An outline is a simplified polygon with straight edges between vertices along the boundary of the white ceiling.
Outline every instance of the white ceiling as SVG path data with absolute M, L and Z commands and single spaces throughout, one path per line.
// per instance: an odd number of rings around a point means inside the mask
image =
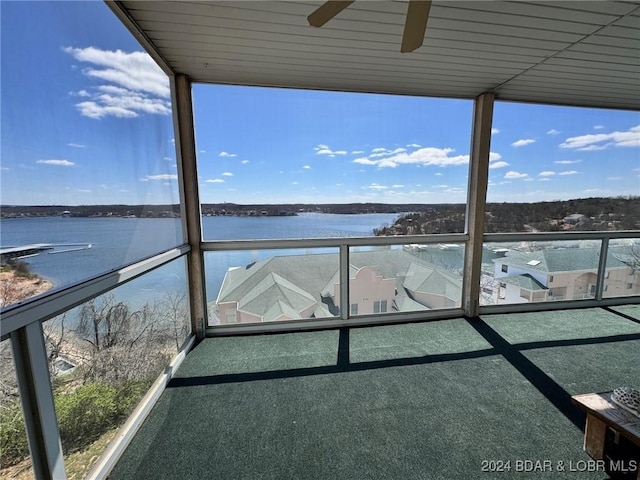
M 599 1 L 433 1 L 423 46 L 412 53 L 399 53 L 407 1 L 372 1 L 358 0 L 321 28 L 308 27 L 306 17 L 324 2 L 272 1 L 191 2 L 145 1 L 108 2 L 125 23 L 143 37 L 152 54 L 174 73 L 183 73 L 196 82 L 270 86 L 465 98 L 473 98 L 485 92 L 495 92 L 497 99 L 530 102 L 640 110 L 640 2 Z

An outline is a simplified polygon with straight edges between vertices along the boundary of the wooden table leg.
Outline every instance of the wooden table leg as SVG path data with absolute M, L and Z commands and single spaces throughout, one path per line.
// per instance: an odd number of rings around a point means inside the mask
M 587 414 L 584 442 L 584 449 L 593 459 L 598 460 L 604 459 L 604 452 L 607 428 L 606 424 L 591 414 Z

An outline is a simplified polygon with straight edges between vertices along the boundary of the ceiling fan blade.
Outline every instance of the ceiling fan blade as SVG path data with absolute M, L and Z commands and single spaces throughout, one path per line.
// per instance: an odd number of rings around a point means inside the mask
M 432 1 L 410 0 L 407 12 L 401 47 L 401 53 L 413 52 L 423 44 L 428 18 Z
M 339 13 L 353 3 L 354 0 L 350 1 L 327 1 L 307 17 L 310 26 L 321 27 Z

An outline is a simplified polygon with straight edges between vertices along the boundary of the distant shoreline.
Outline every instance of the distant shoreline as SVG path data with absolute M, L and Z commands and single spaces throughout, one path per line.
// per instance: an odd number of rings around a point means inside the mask
M 246 204 L 224 203 L 206 203 L 201 206 L 202 216 L 246 216 L 250 217 L 271 216 L 293 216 L 304 213 L 347 214 L 400 214 L 410 212 L 420 213 L 459 210 L 463 214 L 466 207 L 465 203 L 449 204 L 426 204 L 422 203 L 400 204 L 374 203 L 316 204 Z M 0 205 L 0 218 L 60 217 L 93 217 L 102 218 L 106 217 L 127 218 L 178 218 L 180 214 L 180 206 L 176 204 L 148 205 L 91 205 L 71 206 L 67 205 L 37 206 Z M 525 206 L 562 206 L 566 211 L 566 215 L 577 213 L 588 213 L 578 211 L 584 206 L 606 202 L 638 204 L 640 197 L 595 197 L 566 200 L 524 203 L 520 202 L 487 202 L 487 211 L 496 206 L 514 205 L 514 207 Z
M 250 217 L 289 216 L 295 216 L 301 213 L 350 214 L 398 214 L 410 211 L 423 211 L 434 206 L 421 204 L 392 204 L 370 203 L 328 204 L 249 204 L 245 205 L 228 203 L 218 203 L 216 204 L 202 204 L 201 209 L 202 216 L 246 216 Z M 69 217 L 102 218 L 106 217 L 127 218 L 177 218 L 181 215 L 179 205 L 101 205 L 67 206 L 62 205 L 52 206 L 0 206 L 0 218 L 63 217 Z

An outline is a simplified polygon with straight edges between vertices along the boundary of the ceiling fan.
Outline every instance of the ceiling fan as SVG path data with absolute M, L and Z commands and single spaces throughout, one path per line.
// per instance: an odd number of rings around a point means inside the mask
M 432 1 L 416 0 L 409 0 L 408 8 L 406 16 L 401 48 L 402 53 L 412 52 L 421 46 L 423 42 L 430 9 Z M 318 8 L 307 17 L 310 26 L 321 27 L 330 20 L 354 2 L 355 0 L 349 1 L 327 1 Z

